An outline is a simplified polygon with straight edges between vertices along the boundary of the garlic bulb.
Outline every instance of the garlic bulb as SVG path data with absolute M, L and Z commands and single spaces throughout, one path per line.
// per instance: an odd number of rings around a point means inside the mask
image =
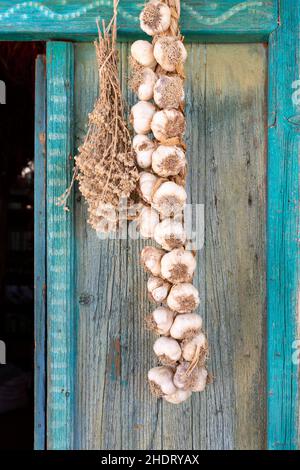
M 146 202 L 150 203 L 152 199 L 152 196 L 154 188 L 158 180 L 156 176 L 151 173 L 145 172 L 141 172 L 140 174 L 139 185 L 140 191 L 143 198 Z
M 190 283 L 184 283 L 173 286 L 168 297 L 167 302 L 169 308 L 180 313 L 187 313 L 192 311 L 196 309 L 200 302 L 198 290 Z
M 185 130 L 185 119 L 183 114 L 179 111 L 175 109 L 166 109 L 161 111 L 157 111 L 154 115 L 151 124 L 151 129 L 156 139 L 162 143 L 166 142 L 170 139 L 178 138 L 179 139 L 181 138 Z
M 159 277 L 151 276 L 148 281 L 147 286 L 150 299 L 157 303 L 162 303 L 167 297 L 170 290 L 171 286 L 170 284 Z
M 171 251 L 163 256 L 161 262 L 161 273 L 163 278 L 167 280 L 173 284 L 183 283 L 187 283 L 191 281 L 195 271 L 196 267 L 196 262 L 195 257 L 191 251 L 187 251 L 183 248 L 179 248 Z
M 174 366 L 179 360 L 181 356 L 181 348 L 178 342 L 174 338 L 166 337 L 162 336 L 155 341 L 153 348 L 154 352 L 158 356 L 159 360 L 163 365 L 167 365 Z
M 191 370 L 189 362 L 182 362 L 177 368 L 173 378 L 174 384 L 178 389 L 196 391 L 200 391 L 199 392 L 203 391 L 206 385 L 207 381 L 207 372 L 205 368 L 201 368 L 197 367 Z
M 152 69 L 148 68 L 145 68 L 142 73 L 142 75 L 140 81 L 141 82 L 139 86 L 138 85 L 137 93 L 139 100 L 143 100 L 145 101 L 150 100 L 153 98 L 154 92 L 154 87 L 157 80 L 157 76 Z
M 152 119 L 155 113 L 155 106 L 147 101 L 140 101 L 132 107 L 131 112 L 131 118 L 134 130 L 137 134 L 147 134 L 150 132 Z
M 191 362 L 198 354 L 198 361 L 202 363 L 202 359 L 205 359 L 207 355 L 207 340 L 205 334 L 201 332 L 192 338 L 188 338 L 182 341 L 181 348 L 182 346 L 182 355 L 185 360 Z
M 167 218 L 158 224 L 157 224 L 154 230 L 154 238 L 157 243 L 162 246 L 162 248 L 169 251 L 173 249 L 181 246 L 185 243 L 186 239 L 186 234 L 183 225 L 179 222 L 178 222 L 173 219 Z
M 152 168 L 154 172 L 158 175 L 162 177 L 166 177 L 170 176 L 177 175 L 185 169 L 186 163 L 186 159 L 184 151 L 180 147 L 174 146 L 167 146 L 161 145 L 152 153 Z
M 131 49 L 131 54 L 134 59 L 141 65 L 145 67 L 150 67 L 151 69 L 155 67 L 156 65 L 156 61 L 154 57 L 153 45 L 149 42 L 144 40 L 137 40 L 132 44 Z
M 173 375 L 174 375 L 173 371 L 170 367 L 164 366 L 158 366 L 160 367 L 155 367 L 149 370 L 148 375 L 148 379 L 150 384 L 150 388 L 153 395 L 157 397 L 161 397 L 165 395 L 170 395 L 176 392 L 176 388 L 173 382 Z
M 144 247 L 141 253 L 141 262 L 144 267 L 146 271 L 150 272 L 153 276 L 160 276 L 161 272 L 161 259 L 165 252 L 164 251 L 151 246 L 148 246 Z
M 155 58 L 158 63 L 165 71 L 170 72 L 174 72 L 178 66 L 182 65 L 186 61 L 187 55 L 186 49 L 183 44 L 178 38 L 170 36 L 162 36 L 156 41 L 153 52 Z
M 167 336 L 173 323 L 175 313 L 169 309 L 164 307 L 159 307 L 152 312 L 146 319 L 146 323 L 149 329 L 155 331 L 157 334 Z
M 171 21 L 171 11 L 169 7 L 165 4 L 159 1 L 152 1 L 147 4 L 143 10 L 140 15 L 140 26 L 143 31 L 147 34 L 151 36 L 167 31 L 169 29 Z
M 176 109 L 183 104 L 184 98 L 184 92 L 183 83 L 182 79 L 178 76 L 171 76 L 163 75 L 156 81 L 153 92 L 154 96 L 154 100 L 158 107 L 162 109 L 174 108 Z
M 142 134 L 139 134 L 134 137 L 132 144 L 134 150 L 136 154 L 136 161 L 140 168 L 146 169 L 151 167 L 152 163 L 152 155 L 155 149 L 155 145 L 153 141 L 147 136 Z
M 155 192 L 152 198 L 152 204 L 155 209 L 164 217 L 169 217 L 177 214 L 181 212 L 184 208 L 186 202 L 187 196 L 185 189 L 181 186 L 171 181 L 168 181 L 161 184 L 160 186 Z
M 141 211 L 139 217 L 139 228 L 141 235 L 145 238 L 149 238 L 153 237 L 155 227 L 159 222 L 159 215 L 155 210 L 150 207 L 145 206 Z
M 187 400 L 192 394 L 192 392 L 188 390 L 183 390 L 177 389 L 176 392 L 170 395 L 168 395 L 164 396 L 164 400 L 170 403 L 175 404 L 179 404 Z
M 189 314 L 181 314 L 176 316 L 174 320 L 173 324 L 170 330 L 170 335 L 175 339 L 182 340 L 186 338 L 191 338 L 195 336 L 200 333 L 202 326 L 202 318 L 196 314 L 193 313 Z

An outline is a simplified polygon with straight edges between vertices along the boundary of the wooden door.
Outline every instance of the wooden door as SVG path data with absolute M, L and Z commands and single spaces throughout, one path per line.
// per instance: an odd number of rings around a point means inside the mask
M 195 282 L 200 288 L 201 304 L 199 312 L 203 317 L 210 344 L 209 368 L 215 379 L 203 394 L 194 394 L 191 400 L 178 407 L 151 398 L 146 381 L 147 370 L 157 364 L 152 350 L 153 338 L 144 328 L 144 317 L 152 308 L 147 299 L 145 275 L 139 265 L 139 253 L 144 243 L 130 240 L 100 240 L 86 224 L 86 205 L 78 192 L 75 198 L 76 287 L 75 294 L 77 331 L 75 348 L 76 366 L 74 446 L 83 449 L 257 449 L 266 447 L 266 360 L 265 356 L 266 320 L 265 256 L 266 196 L 266 47 L 262 44 L 188 45 L 186 95 L 187 133 L 189 172 L 188 184 L 189 198 L 192 203 L 205 204 L 205 246 L 198 254 L 198 274 Z M 76 44 L 74 53 L 75 69 L 74 123 L 75 146 L 80 145 L 85 133 L 88 112 L 92 109 L 97 90 L 97 73 L 93 44 Z M 120 47 L 122 85 L 129 104 L 136 98 L 127 90 L 129 45 L 124 42 Z

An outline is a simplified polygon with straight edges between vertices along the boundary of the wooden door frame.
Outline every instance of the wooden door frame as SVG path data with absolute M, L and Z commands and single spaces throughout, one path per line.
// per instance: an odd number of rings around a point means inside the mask
M 214 11 L 203 5 L 193 6 L 193 0 L 182 0 L 182 25 L 187 41 L 224 43 L 229 42 L 267 42 L 269 50 L 268 107 L 267 220 L 267 361 L 268 449 L 295 449 L 299 447 L 299 402 L 298 389 L 299 365 L 296 360 L 299 334 L 299 294 L 299 111 L 300 101 L 296 95 L 300 85 L 299 76 L 300 5 L 291 0 L 235 1 L 214 1 Z M 74 381 L 76 358 L 75 332 L 77 317 L 74 296 L 75 275 L 73 263 L 66 263 L 66 259 L 74 259 L 74 228 L 72 211 L 64 212 L 56 206 L 56 198 L 66 186 L 71 174 L 73 145 L 74 49 L 71 41 L 92 40 L 97 34 L 95 24 L 96 10 L 105 20 L 111 16 L 110 0 L 84 0 L 82 8 L 76 12 L 68 4 L 58 13 L 39 2 L 0 2 L 0 40 L 49 40 L 47 47 L 47 89 L 48 93 L 47 114 L 48 131 L 47 140 L 47 249 L 48 256 L 47 277 L 47 333 L 48 337 L 47 358 L 48 379 L 47 388 L 47 447 L 54 449 L 74 449 Z M 120 1 L 119 38 L 123 41 L 138 37 L 138 2 Z M 45 438 L 43 429 L 37 429 L 36 448 L 42 448 Z M 37 308 L 37 323 L 41 315 Z M 45 334 L 36 329 L 36 335 Z M 58 101 L 64 105 L 59 110 Z

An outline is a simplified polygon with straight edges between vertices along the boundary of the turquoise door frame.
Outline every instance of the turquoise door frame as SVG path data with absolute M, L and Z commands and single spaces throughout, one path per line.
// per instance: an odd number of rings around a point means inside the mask
M 299 147 L 300 76 L 300 3 L 293 0 L 251 1 L 220 0 L 213 2 L 213 9 L 204 2 L 182 0 L 182 19 L 183 31 L 187 39 L 202 42 L 258 42 L 265 41 L 269 43 L 269 74 L 268 147 L 267 180 L 268 194 L 267 219 L 267 303 L 268 329 L 267 339 L 268 361 L 268 449 L 299 449 L 299 358 L 297 352 L 299 333 L 298 305 L 299 277 Z M 74 249 L 72 213 L 59 211 L 55 203 L 56 197 L 62 193 L 71 175 L 70 155 L 73 149 L 72 128 L 74 73 L 73 44 L 59 41 L 64 39 L 69 41 L 90 40 L 96 36 L 95 18 L 99 15 L 107 20 L 111 15 L 111 0 L 83 0 L 80 8 L 74 6 L 76 2 L 70 0 L 64 6 L 56 7 L 49 1 L 20 2 L 16 1 L 0 1 L 0 40 L 47 40 L 47 190 L 47 249 L 48 257 L 47 274 L 47 332 L 48 336 L 47 355 L 47 403 L 48 407 L 47 426 L 36 429 L 36 448 L 42 448 L 47 436 L 48 448 L 71 449 L 75 447 L 73 434 L 74 412 L 74 378 L 76 346 L 73 333 L 76 326 L 76 312 L 72 287 L 75 275 L 71 264 L 66 261 Z M 119 23 L 120 38 L 138 37 L 137 17 L 143 2 L 128 2 L 121 0 Z M 36 328 L 36 341 L 41 349 L 45 332 L 40 328 Z M 40 324 L 43 313 L 37 299 L 36 308 L 36 324 Z M 39 376 L 35 386 L 41 385 L 43 378 Z M 62 107 L 58 109 L 58 96 Z M 43 393 L 43 387 L 35 393 Z M 43 396 L 37 403 L 43 403 Z M 57 333 L 57 324 L 61 325 Z

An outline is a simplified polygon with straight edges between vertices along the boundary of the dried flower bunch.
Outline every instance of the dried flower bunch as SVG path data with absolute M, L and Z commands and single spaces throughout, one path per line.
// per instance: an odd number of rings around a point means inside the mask
M 187 55 L 179 30 L 180 0 L 151 0 L 145 7 L 140 16 L 141 29 L 153 38 L 152 43 L 140 40 L 133 43 L 131 50 L 131 61 L 132 73 L 130 84 L 140 100 L 131 110 L 131 120 L 136 134 L 133 141 L 136 162 L 140 170 L 138 190 L 144 203 L 139 219 L 140 232 L 143 237 L 153 239 L 160 247 L 146 246 L 141 252 L 141 262 L 144 268 L 150 275 L 147 285 L 150 301 L 159 305 L 146 319 L 146 326 L 160 336 L 155 342 L 153 348 L 159 362 L 158 366 L 151 369 L 148 374 L 151 392 L 157 397 L 162 397 L 170 403 L 178 404 L 189 398 L 193 392 L 203 391 L 208 381 L 208 374 L 205 366 L 208 350 L 206 337 L 202 330 L 202 318 L 195 312 L 200 302 L 198 290 L 191 284 L 196 268 L 195 254 L 186 248 L 187 238 L 183 223 L 183 211 L 188 197 L 185 189 L 186 159 L 186 149 L 183 139 L 186 124 L 184 112 L 184 65 Z
M 118 208 L 122 198 L 129 198 L 136 187 L 138 178 L 131 138 L 125 118 L 124 107 L 118 73 L 118 57 L 116 45 L 117 25 L 117 11 L 118 1 L 114 0 L 114 15 L 107 28 L 103 22 L 101 30 L 99 26 L 99 41 L 95 41 L 95 46 L 99 72 L 99 96 L 92 111 L 89 116 L 88 132 L 76 158 L 76 166 L 80 190 L 88 204 L 89 222 L 93 228 L 100 232 L 113 230 L 117 228 L 118 220 Z

